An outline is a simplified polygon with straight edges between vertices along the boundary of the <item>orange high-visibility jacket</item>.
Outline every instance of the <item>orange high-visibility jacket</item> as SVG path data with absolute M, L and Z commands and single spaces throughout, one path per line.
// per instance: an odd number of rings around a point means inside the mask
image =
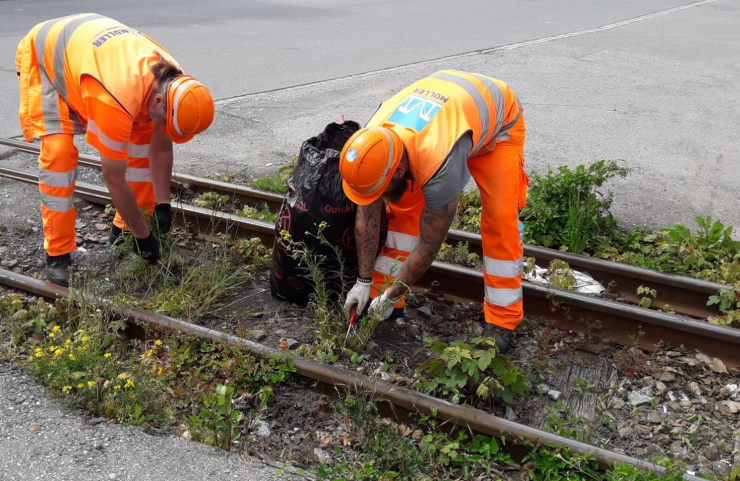
M 154 83 L 154 76 L 148 67 L 163 58 L 178 65 L 164 48 L 144 34 L 117 21 L 97 14 L 81 14 L 48 21 L 35 26 L 19 45 L 17 60 L 21 82 L 21 96 L 20 119 L 26 141 L 50 133 L 76 133 L 71 124 L 80 121 L 87 126 L 87 141 L 107 157 L 117 160 L 126 159 L 126 149 L 134 123 L 144 124 L 149 122 L 146 103 Z M 50 124 L 61 122 L 62 127 L 54 128 Z
M 471 74 L 450 70 L 444 70 L 416 82 L 383 103 L 366 126 L 383 126 L 393 129 L 403 139 L 409 159 L 410 168 L 415 181 L 423 186 L 431 179 L 456 143 L 467 132 L 472 132 L 473 148 L 469 157 L 474 157 L 494 150 L 497 138 L 508 133 L 508 129 L 516 123 L 521 113 L 515 94 L 507 84 L 499 80 L 476 74 Z

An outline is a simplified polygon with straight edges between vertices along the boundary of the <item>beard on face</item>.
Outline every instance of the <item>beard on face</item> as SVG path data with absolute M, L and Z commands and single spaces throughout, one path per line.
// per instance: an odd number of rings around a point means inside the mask
M 409 187 L 409 182 L 412 178 L 408 170 L 400 179 L 398 183 L 395 186 L 384 193 L 385 198 L 389 201 L 393 203 L 397 203 L 408 189 Z

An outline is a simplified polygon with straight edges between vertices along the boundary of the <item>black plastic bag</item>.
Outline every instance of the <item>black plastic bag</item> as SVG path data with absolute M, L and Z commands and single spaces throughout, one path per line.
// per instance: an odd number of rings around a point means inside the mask
M 280 232 L 287 231 L 293 241 L 304 242 L 315 254 L 327 257 L 321 266 L 326 286 L 330 291 L 341 292 L 343 285 L 339 273 L 339 262 L 332 249 L 322 244 L 306 232 L 316 235 L 319 223 L 326 222 L 323 237 L 331 244 L 340 248 L 343 257 L 346 280 L 353 280 L 357 274 L 357 257 L 354 232 L 354 225 L 357 206 L 344 194 L 339 167 L 339 158 L 344 144 L 360 126 L 355 122 L 346 120 L 343 124 L 329 123 L 321 134 L 306 141 L 302 144 L 293 178 L 288 181 L 288 193 L 276 220 L 276 232 L 273 253 L 273 266 L 270 277 L 271 293 L 275 298 L 305 305 L 314 291 L 314 285 L 305 263 L 293 258 Z

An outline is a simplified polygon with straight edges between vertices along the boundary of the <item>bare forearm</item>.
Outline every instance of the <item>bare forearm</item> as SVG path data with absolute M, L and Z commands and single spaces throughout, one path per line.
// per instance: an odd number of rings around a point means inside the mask
M 150 144 L 150 171 L 156 202 L 160 203 L 164 202 L 168 203 L 171 201 L 170 194 L 170 184 L 172 175 L 173 163 L 173 149 L 171 141 L 168 136 L 156 128 Z
M 355 225 L 355 234 L 358 258 L 359 270 L 360 277 L 372 277 L 372 273 L 377 253 L 380 234 L 380 230 L 381 210 L 385 204 L 380 200 L 366 206 L 360 206 L 357 213 Z

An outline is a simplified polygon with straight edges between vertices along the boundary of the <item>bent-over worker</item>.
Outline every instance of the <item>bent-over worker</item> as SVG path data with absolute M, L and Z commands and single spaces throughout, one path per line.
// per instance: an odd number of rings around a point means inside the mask
M 460 194 L 472 175 L 479 189 L 482 201 L 481 232 L 483 245 L 485 290 L 484 307 L 486 326 L 483 335 L 494 337 L 501 352 L 508 351 L 516 328 L 523 316 L 521 283 L 523 247 L 518 212 L 525 206 L 528 181 L 524 168 L 525 125 L 521 107 L 512 89 L 502 81 L 482 75 L 445 69 L 414 83 L 383 103 L 365 127 L 354 134 L 344 146 L 340 161 L 344 192 L 359 206 L 355 226 L 359 263 L 359 278 L 346 297 L 345 312 L 348 316 L 353 304 L 361 313 L 372 296 L 371 310 L 381 309 L 383 318 L 389 318 L 395 307 L 403 307 L 403 293 L 426 272 L 437 255 L 456 213 Z M 386 200 L 387 204 L 388 229 L 387 238 L 378 256 L 381 212 Z
M 169 190 L 173 160 L 172 142 L 183 143 L 209 127 L 214 115 L 213 99 L 205 86 L 182 71 L 179 65 L 163 47 L 139 31 L 107 17 L 89 13 L 50 20 L 37 25 L 20 41 L 16 56 L 16 67 L 20 88 L 20 122 L 26 142 L 40 137 L 39 175 L 48 280 L 59 285 L 68 285 L 71 253 L 76 248 L 75 233 L 76 212 L 73 196 L 77 174 L 78 151 L 73 142 L 73 134 L 86 134 L 86 141 L 100 152 L 104 178 L 117 213 L 111 231 L 110 240 L 114 243 L 125 227 L 133 232 L 135 251 L 154 264 L 159 257 L 159 243 L 148 227 L 142 212 L 155 215 L 160 232 L 168 232 L 172 222 Z

